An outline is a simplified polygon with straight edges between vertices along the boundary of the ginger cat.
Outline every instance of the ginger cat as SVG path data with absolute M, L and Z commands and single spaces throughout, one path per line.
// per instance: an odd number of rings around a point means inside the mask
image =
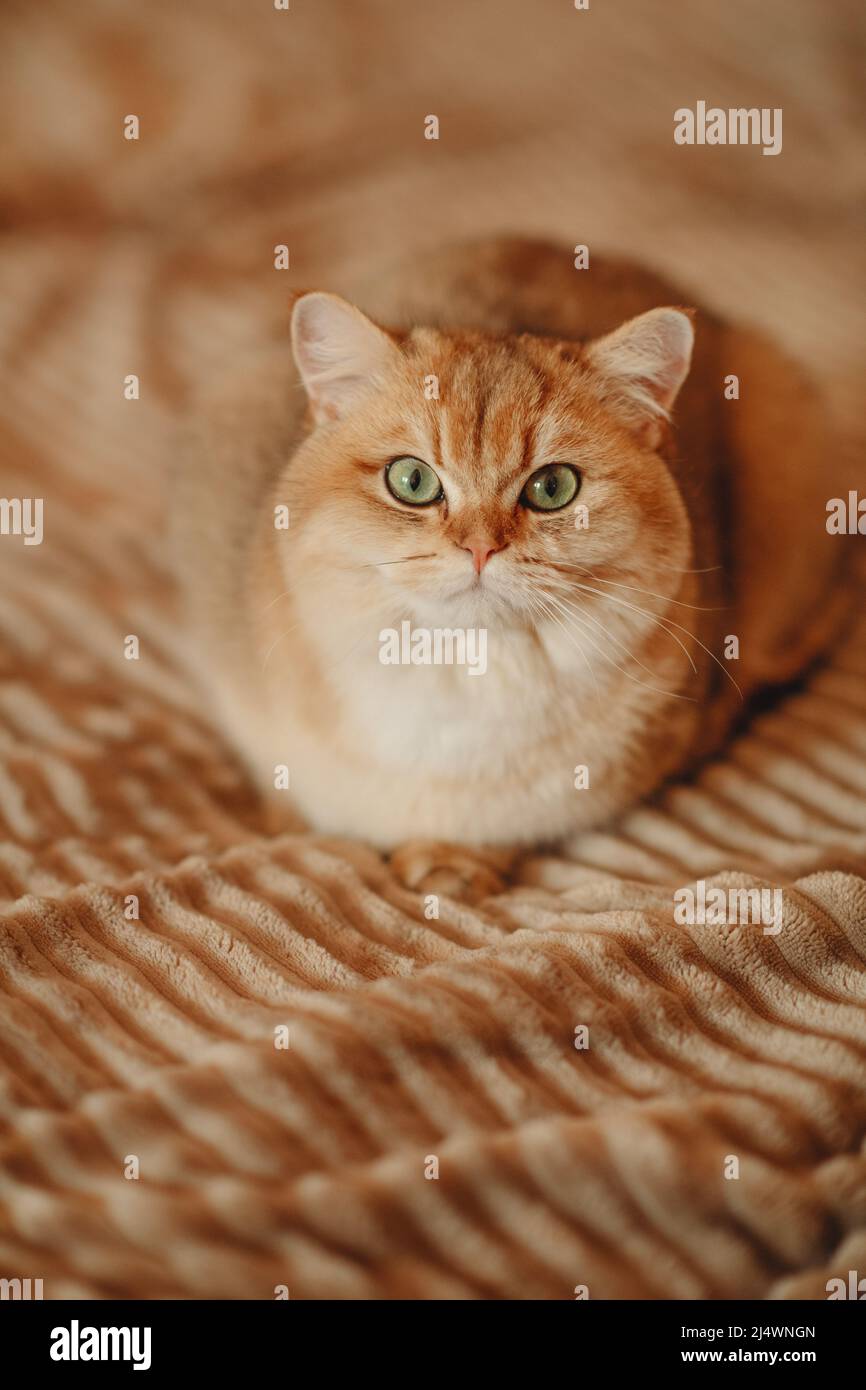
M 558 841 L 606 821 L 717 743 L 748 696 L 763 683 L 789 680 L 821 649 L 842 615 L 843 601 L 832 589 L 843 551 L 823 526 L 834 452 L 820 404 L 796 368 L 758 335 L 676 306 L 681 296 L 643 269 L 593 258 L 591 270 L 576 271 L 568 253 L 544 243 L 498 238 L 424 257 L 361 293 L 366 314 L 334 294 L 296 296 L 291 319 L 293 358 L 282 344 L 202 407 L 200 435 L 186 457 L 175 510 L 178 558 L 201 675 L 220 719 L 265 792 L 315 830 L 365 839 L 394 852 L 395 871 L 413 887 L 481 894 L 495 890 L 510 851 Z M 409 630 L 485 633 L 486 667 L 474 680 L 466 664 L 385 664 L 382 634 Z M 274 791 L 276 766 L 289 769 L 290 791 Z M 740 400 L 725 400 L 724 380 L 739 377 Z

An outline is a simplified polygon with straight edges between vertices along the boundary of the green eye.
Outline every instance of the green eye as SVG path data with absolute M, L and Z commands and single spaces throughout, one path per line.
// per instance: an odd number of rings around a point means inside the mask
M 444 493 L 438 476 L 430 466 L 415 457 L 402 457 L 393 461 L 385 470 L 386 483 L 392 495 L 402 502 L 418 506 L 426 505 L 439 500 Z
M 524 487 L 520 499 L 523 504 L 535 510 L 544 511 L 559 510 L 569 504 L 577 494 L 580 484 L 579 473 L 569 465 L 553 464 L 541 468 L 532 475 Z

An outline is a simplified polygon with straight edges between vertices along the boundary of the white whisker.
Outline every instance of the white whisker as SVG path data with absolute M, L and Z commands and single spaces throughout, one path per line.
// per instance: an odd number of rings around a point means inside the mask
M 435 552 L 418 554 L 406 556 L 395 559 L 376 562 L 367 562 L 361 565 L 349 567 L 355 569 L 377 567 L 404 563 L 415 560 L 435 557 Z
M 543 600 L 536 594 L 535 601 L 540 607 L 542 612 L 564 632 L 567 638 L 580 654 L 592 677 L 596 692 L 596 697 L 600 702 L 600 691 L 594 670 L 577 638 L 570 633 L 565 623 L 551 607 L 552 596 L 547 594 Z
M 263 612 L 270 608 L 281 598 L 291 596 L 291 591 L 287 589 L 277 595 L 265 605 L 261 611 Z
M 587 667 L 594 683 L 596 694 L 596 701 L 600 703 L 600 692 L 594 670 L 578 640 L 570 634 L 564 624 L 549 607 L 545 599 L 541 599 L 538 595 L 529 595 L 530 604 L 533 611 L 539 611 L 563 631 L 567 639 L 574 645 Z M 598 737 L 594 729 L 588 726 L 594 744 L 600 758 L 603 758 Z
M 262 672 L 264 673 L 268 661 L 273 651 L 282 640 L 302 624 L 299 622 L 293 625 L 278 636 L 267 650 L 262 666 Z
M 599 653 L 602 658 L 607 661 L 629 680 L 641 687 L 649 690 L 653 693 L 670 698 L 683 700 L 687 702 L 696 703 L 695 698 L 678 692 L 665 690 L 640 680 L 629 672 L 599 647 L 588 633 L 583 633 Z M 571 617 L 572 621 L 582 621 L 576 614 L 572 612 Z M 548 598 L 555 602 L 552 595 L 548 594 Z M 610 638 L 613 635 L 606 631 L 606 635 Z
M 588 570 L 578 566 L 566 566 L 558 565 L 557 569 L 567 569 L 583 575 L 594 582 L 625 589 L 672 604 L 700 612 L 720 612 L 728 610 L 720 607 L 707 607 L 690 604 L 680 600 L 635 586 L 600 578 Z
M 662 618 L 626 601 L 583 584 L 575 583 L 575 587 L 604 600 L 638 613 L 664 628 L 683 651 L 696 674 L 698 669 L 692 657 L 680 639 L 670 629 L 675 628 L 684 633 L 702 649 L 717 665 L 736 690 L 741 700 L 744 699 L 741 689 L 734 678 L 717 657 L 696 635 L 682 625 L 669 618 Z
M 636 656 L 627 645 L 614 635 L 601 621 L 573 602 L 573 598 L 563 596 L 574 586 L 557 586 L 557 595 L 559 602 L 570 608 L 577 617 L 586 622 L 593 623 L 609 641 L 615 643 L 625 655 L 626 660 L 634 663 L 654 677 L 656 673 Z

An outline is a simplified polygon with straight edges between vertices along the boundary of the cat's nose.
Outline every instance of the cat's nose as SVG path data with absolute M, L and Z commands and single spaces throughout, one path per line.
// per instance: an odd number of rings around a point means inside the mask
M 501 548 L 493 545 L 485 538 L 469 537 L 459 547 L 471 554 L 475 571 L 479 576 L 491 556 Z

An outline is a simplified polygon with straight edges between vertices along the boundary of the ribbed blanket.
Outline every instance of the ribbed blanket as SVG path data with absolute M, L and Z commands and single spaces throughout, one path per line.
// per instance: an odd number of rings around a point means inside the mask
M 768 327 L 821 378 L 848 441 L 856 445 L 862 412 L 864 268 L 850 207 L 862 184 L 857 5 L 628 2 L 579 12 L 553 0 L 425 6 L 292 0 L 288 13 L 227 3 L 51 3 L 3 6 L 0 128 L 13 134 L 0 157 L 0 449 L 3 497 L 44 499 L 43 544 L 0 538 L 0 1278 L 43 1278 L 45 1297 L 352 1298 L 825 1298 L 828 1278 L 866 1269 L 866 625 L 861 596 L 854 625 L 820 668 L 763 708 L 710 766 L 556 856 L 527 857 L 508 891 L 473 908 L 443 899 L 435 921 L 371 848 L 303 834 L 270 836 L 252 791 L 189 676 L 167 550 L 166 488 L 191 387 L 283 326 L 289 288 L 332 287 L 388 250 L 418 252 L 456 234 L 508 229 L 642 256 L 705 301 Z M 784 108 L 784 153 L 675 147 L 671 113 L 697 101 Z M 710 887 L 782 889 L 782 928 L 677 924 L 673 894 L 701 878 Z M 440 141 L 422 139 L 426 114 L 440 115 Z M 140 116 L 139 141 L 123 139 L 126 115 Z M 276 245 L 289 246 L 290 271 L 273 268 Z

